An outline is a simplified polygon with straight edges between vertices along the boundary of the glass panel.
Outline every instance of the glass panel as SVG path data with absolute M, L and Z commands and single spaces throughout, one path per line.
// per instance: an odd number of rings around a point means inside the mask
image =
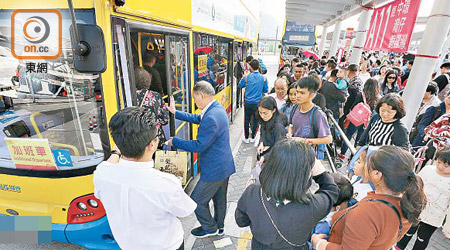
M 221 91 L 230 84 L 228 77 L 228 70 L 230 59 L 230 49 L 231 47 L 228 39 L 222 38 L 216 36 L 201 34 L 194 34 L 194 64 L 195 68 L 194 72 L 195 78 L 195 82 L 202 80 L 209 81 L 217 93 Z
M 185 112 L 189 112 L 189 105 L 188 99 L 190 95 L 190 90 L 188 86 L 189 79 L 188 68 L 188 45 L 187 38 L 181 36 L 169 35 L 170 39 L 169 43 L 170 47 L 170 67 L 172 95 L 174 96 L 176 104 L 176 109 Z
M 51 60 L 17 60 L 11 56 L 11 11 L 0 11 L 0 125 L 0 167 L 15 168 L 4 139 L 8 137 L 21 138 L 39 138 L 48 139 L 51 148 L 69 150 L 73 163 L 73 167 L 58 167 L 58 170 L 70 170 L 94 166 L 101 162 L 104 158 L 104 152 L 109 152 L 109 143 L 105 119 L 102 94 L 101 79 L 98 75 L 80 73 L 73 70 L 73 58 L 69 33 L 70 17 L 68 10 L 60 10 L 63 18 L 63 52 L 59 59 Z M 76 10 L 77 23 L 95 24 L 94 10 Z

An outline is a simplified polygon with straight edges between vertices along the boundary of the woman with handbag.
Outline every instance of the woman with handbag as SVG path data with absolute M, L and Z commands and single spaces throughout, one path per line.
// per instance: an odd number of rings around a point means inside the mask
M 356 106 L 361 103 L 368 105 L 371 111 L 373 112 L 379 99 L 379 95 L 380 91 L 379 86 L 377 80 L 372 78 L 365 81 L 363 92 L 358 94 L 350 108 L 351 112 L 347 116 L 347 121 L 349 115 L 353 112 L 358 110 L 354 110 Z M 350 140 L 355 132 L 357 131 L 357 135 L 355 141 L 357 143 L 364 131 L 364 127 L 362 124 L 357 126 L 348 120 L 349 124 L 347 128 L 346 127 L 345 133 L 346 137 Z M 348 147 L 345 143 L 341 146 L 341 151 L 338 157 L 344 160 L 346 157 L 345 155 L 347 151 Z M 370 114 L 367 118 L 369 120 L 370 118 Z
M 426 197 L 424 192 L 422 179 L 414 173 L 414 158 L 410 153 L 396 146 L 383 146 L 370 155 L 368 162 L 364 167 L 364 178 L 368 178 L 375 186 L 375 192 L 369 192 L 365 198 L 353 206 L 340 211 L 333 215 L 329 241 L 325 239 L 328 235 L 314 234 L 311 239 L 312 247 L 318 250 L 351 249 L 366 250 L 383 250 L 390 249 L 407 232 L 411 225 L 419 222 L 419 216 L 426 204 Z
M 149 72 L 142 68 L 136 66 L 135 71 L 135 78 L 137 101 L 138 105 L 147 109 L 151 113 L 155 120 L 158 131 L 157 135 L 159 138 L 159 144 L 158 148 L 162 148 L 162 146 L 166 139 L 164 132 L 161 128 L 165 125 L 169 123 L 169 112 L 160 94 L 154 91 L 150 90 L 151 78 L 152 77 Z
M 284 139 L 276 143 L 272 149 L 259 178 L 261 184 L 253 184 L 246 188 L 239 200 L 235 214 L 236 223 L 241 227 L 250 226 L 253 235 L 252 242 L 252 249 L 298 249 L 305 250 L 309 249 L 308 241 L 314 226 L 329 213 L 339 194 L 339 190 L 330 174 L 326 172 L 320 161 L 315 161 L 315 154 L 311 146 L 299 141 Z M 311 184 L 311 178 L 321 187 L 314 195 L 308 191 Z

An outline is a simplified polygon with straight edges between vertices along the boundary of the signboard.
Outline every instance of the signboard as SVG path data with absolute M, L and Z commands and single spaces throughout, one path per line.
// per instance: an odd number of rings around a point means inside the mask
M 292 45 L 307 46 L 313 46 L 315 43 L 315 27 L 314 25 L 304 24 L 300 24 L 296 22 L 288 21 L 286 22 L 285 33 L 282 39 L 282 40 L 284 44 Z
M 70 151 L 68 150 L 52 150 L 53 155 L 56 162 L 56 165 L 62 167 L 73 167 L 73 163 L 70 155 Z
M 354 28 L 347 28 L 346 34 L 345 35 L 345 39 L 352 39 L 354 30 Z
M 395 0 L 394 2 L 375 9 L 372 17 L 369 30 L 364 47 L 365 50 L 380 50 L 394 52 L 404 52 L 408 50 L 410 40 L 420 5 L 420 0 Z
M 5 138 L 5 141 L 16 168 L 21 169 L 46 170 L 57 170 L 53 155 L 51 150 L 47 139 L 39 139 L 17 138 Z
M 207 72 L 207 59 L 208 55 L 199 55 L 198 58 L 198 73 L 199 77 L 205 76 Z
M 229 34 L 234 35 L 253 40 L 257 39 L 258 28 L 257 21 L 254 17 L 240 0 L 231 0 L 227 1 L 215 0 L 191 0 L 192 23 L 193 25 L 218 31 Z

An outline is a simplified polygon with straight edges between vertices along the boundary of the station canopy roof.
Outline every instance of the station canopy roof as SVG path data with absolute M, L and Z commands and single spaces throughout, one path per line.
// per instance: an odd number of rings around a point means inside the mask
M 328 26 L 333 25 L 336 21 L 345 19 L 361 12 L 361 6 L 372 7 L 377 7 L 387 2 L 391 2 L 393 0 L 319 0 L 286 0 L 286 20 L 291 21 L 295 21 L 303 24 L 322 25 Z

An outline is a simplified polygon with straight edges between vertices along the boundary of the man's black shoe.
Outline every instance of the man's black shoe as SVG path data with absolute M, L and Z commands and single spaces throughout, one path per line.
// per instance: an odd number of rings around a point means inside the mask
M 191 230 L 191 234 L 197 237 L 198 238 L 204 238 L 206 237 L 218 235 L 219 231 L 220 230 L 217 230 L 213 232 L 209 232 L 205 231 L 201 226 L 196 228 L 195 228 Z

